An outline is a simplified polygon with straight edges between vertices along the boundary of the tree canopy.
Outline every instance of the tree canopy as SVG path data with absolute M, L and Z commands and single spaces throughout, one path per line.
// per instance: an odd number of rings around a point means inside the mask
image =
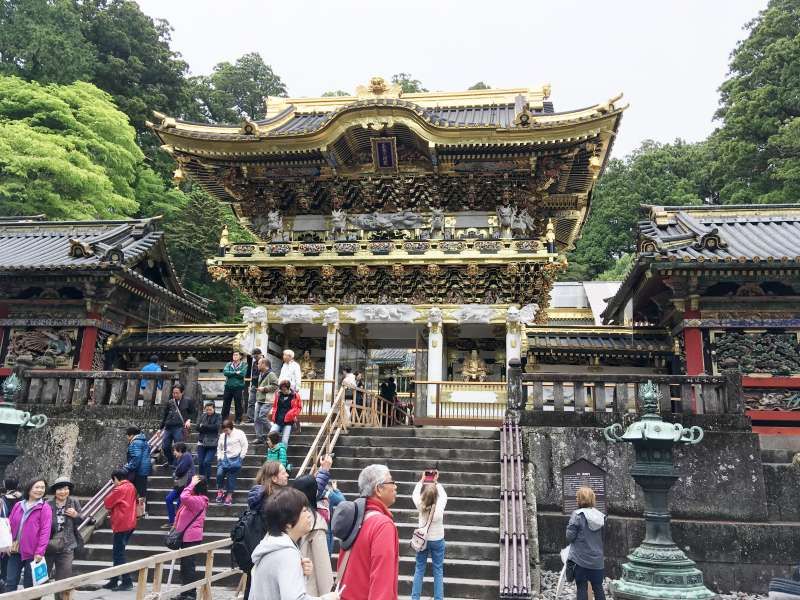
M 491 86 L 482 81 L 480 81 L 475 84 L 469 87 L 468 90 L 482 90 L 491 89 Z
M 647 141 L 624 159 L 611 159 L 593 194 L 590 215 L 575 249 L 568 257 L 570 264 L 562 279 L 592 279 L 602 272 L 612 268 L 621 256 L 634 251 L 636 228 L 641 204 L 673 205 L 698 205 L 710 196 L 707 167 L 707 149 L 705 144 L 689 144 L 677 139 L 672 145 Z
M 238 58 L 235 63 L 221 62 L 215 66 L 211 75 L 194 77 L 189 80 L 190 89 L 194 104 L 188 110 L 194 117 L 211 122 L 236 122 L 246 115 L 252 119 L 262 119 L 266 112 L 266 96 L 287 96 L 287 90 L 285 85 L 258 53 L 251 53 Z
M 347 92 L 340 89 L 336 89 L 338 90 L 333 90 L 324 92 L 321 97 L 338 97 L 347 96 L 351 95 Z
M 399 84 L 403 93 L 412 93 L 427 92 L 428 90 L 423 87 L 421 81 L 417 79 L 413 79 L 411 74 L 402 72 L 392 76 L 391 80 L 393 84 Z
M 746 26 L 749 36 L 737 45 L 731 56 L 729 78 L 721 85 L 721 105 L 716 115 L 721 121 L 721 127 L 710 137 L 716 158 L 712 174 L 723 203 L 760 203 L 797 202 L 800 189 L 800 55 L 800 0 L 771 0 L 765 10 Z
M 110 96 L 88 83 L 80 82 L 63 86 L 56 84 L 43 85 L 16 77 L 0 76 L 0 209 L 5 215 L 43 213 L 54 218 L 80 219 L 117 218 L 135 215 L 140 207 L 136 197 L 136 182 L 142 167 L 143 154 L 136 144 L 134 131 L 124 114 L 115 107 Z

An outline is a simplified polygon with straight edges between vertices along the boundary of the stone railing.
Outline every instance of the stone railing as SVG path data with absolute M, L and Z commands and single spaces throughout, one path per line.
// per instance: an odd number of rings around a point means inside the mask
M 19 404 L 64 405 L 153 406 L 169 398 L 172 386 L 180 381 L 185 387 L 186 393 L 192 398 L 200 398 L 198 379 L 199 371 L 196 358 L 189 357 L 181 363 L 178 371 L 145 372 L 137 371 L 91 371 L 44 369 L 35 368 L 23 359 L 18 360 L 14 370 L 20 378 L 21 386 L 14 400 Z
M 632 374 L 578 374 L 522 373 L 519 361 L 512 360 L 508 372 L 508 384 L 509 408 L 536 412 L 613 413 L 621 415 L 638 412 L 641 386 L 649 380 L 657 385 L 660 393 L 660 408 L 662 413 L 702 415 L 744 415 L 744 407 L 740 374 L 728 373 L 718 376 L 699 376 Z

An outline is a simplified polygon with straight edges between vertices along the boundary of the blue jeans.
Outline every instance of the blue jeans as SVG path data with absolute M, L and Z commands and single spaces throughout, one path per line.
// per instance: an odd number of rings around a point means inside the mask
M 164 429 L 162 448 L 167 461 L 171 465 L 173 465 L 175 460 L 172 450 L 173 443 L 182 442 L 183 440 L 183 426 L 178 427 L 168 427 Z
M 113 532 L 113 547 L 112 551 L 113 563 L 114 566 L 125 564 L 127 563 L 125 554 L 127 545 L 134 530 L 132 530 L 125 532 Z M 123 585 L 127 585 L 133 582 L 132 581 L 130 574 L 123 574 L 121 577 L 121 581 Z M 116 581 L 116 578 L 112 578 L 112 581 Z
M 288 443 L 291 435 L 292 429 L 292 425 L 290 424 L 282 426 L 274 423 L 273 424 L 270 429 L 270 433 L 274 431 L 281 432 L 282 436 L 282 440 L 288 451 Z
M 6 592 L 11 592 L 16 591 L 18 586 L 21 574 L 23 581 L 23 587 L 28 588 L 33 587 L 31 565 L 32 559 L 22 560 L 19 553 L 9 555 L 7 567 L 6 586 Z
M 575 569 L 575 579 L 577 590 L 577 600 L 588 600 L 588 583 L 592 583 L 592 588 L 595 600 L 605 600 L 604 590 L 603 589 L 604 569 L 586 569 L 576 564 Z
M 208 447 L 197 445 L 198 470 L 199 474 L 205 477 L 207 482 L 210 482 L 211 478 L 211 466 L 216 453 L 216 446 L 212 447 Z
M 170 524 L 174 524 L 177 509 L 181 506 L 180 495 L 183 489 L 179 490 L 174 489 L 168 493 L 165 499 L 167 508 L 168 520 Z
M 271 403 L 263 402 L 256 402 L 254 410 L 254 426 L 257 440 L 265 440 L 270 426 L 268 418 L 271 408 Z
M 445 551 L 445 539 L 428 541 L 426 549 L 416 554 L 416 564 L 411 596 L 412 600 L 419 600 L 422 592 L 423 580 L 426 568 L 429 553 L 431 557 L 434 585 L 434 600 L 443 600 L 444 596 L 443 587 L 443 570 Z
M 225 490 L 228 494 L 232 494 L 235 490 L 237 475 L 241 468 L 242 467 L 230 468 L 232 467 L 225 468 L 222 464 L 218 464 L 217 471 L 217 490 L 223 490 L 223 485 Z

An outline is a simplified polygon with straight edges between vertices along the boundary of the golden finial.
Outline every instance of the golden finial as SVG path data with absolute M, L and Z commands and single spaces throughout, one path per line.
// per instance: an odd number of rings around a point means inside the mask
M 552 218 L 549 218 L 547 223 L 546 230 L 546 240 L 548 244 L 553 244 L 555 241 L 555 237 L 554 226 Z

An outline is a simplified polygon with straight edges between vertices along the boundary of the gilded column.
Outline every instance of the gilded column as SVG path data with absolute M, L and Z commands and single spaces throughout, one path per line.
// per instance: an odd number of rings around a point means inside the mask
M 511 307 L 507 310 L 506 319 L 507 326 L 506 339 L 506 361 L 507 373 L 511 360 L 521 361 L 522 325 L 520 310 L 515 307 Z

